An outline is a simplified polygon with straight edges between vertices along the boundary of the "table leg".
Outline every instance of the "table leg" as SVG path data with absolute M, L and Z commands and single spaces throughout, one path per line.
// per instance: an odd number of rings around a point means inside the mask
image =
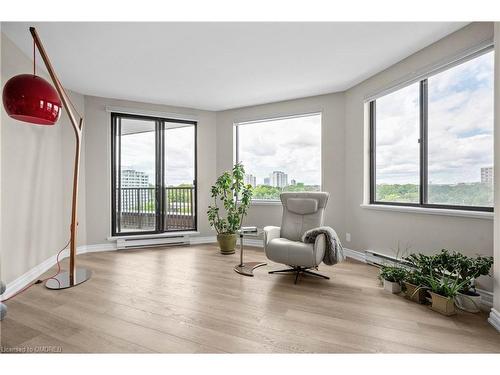
M 243 236 L 244 238 L 243 234 L 240 234 L 240 264 L 238 265 L 243 266 L 243 249 L 244 251 L 243 244 Z
M 240 274 L 253 277 L 253 270 L 256 268 L 266 265 L 268 263 L 257 262 L 253 262 L 243 263 L 243 254 L 244 248 L 243 241 L 244 235 L 240 233 L 240 264 L 234 267 L 234 271 Z

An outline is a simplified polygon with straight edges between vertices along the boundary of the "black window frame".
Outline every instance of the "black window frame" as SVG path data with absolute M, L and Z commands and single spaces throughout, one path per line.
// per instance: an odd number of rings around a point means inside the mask
M 439 209 L 462 210 L 469 211 L 494 212 L 494 208 L 485 206 L 471 206 L 428 203 L 428 145 L 429 141 L 428 136 L 428 77 L 419 80 L 420 89 L 419 98 L 419 168 L 419 203 L 377 201 L 376 199 L 376 102 L 377 98 L 369 101 L 369 141 L 370 147 L 369 151 L 370 165 L 369 203 L 376 205 L 399 206 Z M 471 60 L 482 55 L 492 51 L 492 47 L 487 47 L 479 52 L 458 61 L 442 70 L 436 71 L 436 74 Z M 408 85 L 415 83 L 413 82 Z M 404 88 L 402 87 L 397 90 Z
M 197 136 L 198 125 L 197 121 L 133 114 L 117 112 L 111 112 L 111 233 L 112 237 L 147 235 L 192 231 L 198 231 L 198 183 L 197 148 L 198 147 Z M 120 135 L 121 119 L 123 118 L 136 119 L 141 120 L 154 121 L 156 125 L 155 130 L 155 160 L 156 176 L 155 180 L 156 195 L 155 197 L 157 210 L 155 223 L 156 227 L 154 231 L 137 231 L 117 232 L 117 203 L 116 188 L 117 178 L 121 173 L 121 163 L 117 163 L 117 157 L 121 157 L 121 153 L 117 153 L 117 139 Z M 193 212 L 194 220 L 194 228 L 184 229 L 176 229 L 164 230 L 165 227 L 164 222 L 166 205 L 165 205 L 163 192 L 165 187 L 164 175 L 165 159 L 165 154 L 164 135 L 166 123 L 180 123 L 193 125 L 194 129 L 194 179 L 193 183 L 194 193 L 194 208 Z M 118 200 L 119 205 L 122 200 Z

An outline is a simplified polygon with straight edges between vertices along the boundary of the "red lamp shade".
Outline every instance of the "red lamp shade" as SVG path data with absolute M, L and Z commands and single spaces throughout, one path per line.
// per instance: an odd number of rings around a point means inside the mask
M 57 92 L 51 84 L 44 79 L 38 76 L 30 74 L 22 74 L 13 77 L 7 81 L 4 87 L 2 96 L 4 107 L 9 116 L 17 120 L 42 125 L 54 125 L 60 117 L 62 107 L 60 98 Z

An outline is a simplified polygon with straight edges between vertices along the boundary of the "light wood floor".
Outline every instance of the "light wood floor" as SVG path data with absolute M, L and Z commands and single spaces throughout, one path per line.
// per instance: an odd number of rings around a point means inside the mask
M 238 275 L 231 269 L 238 261 L 238 255 L 222 256 L 213 245 L 190 246 L 95 253 L 79 256 L 79 265 L 93 269 L 93 278 L 76 288 L 60 291 L 49 291 L 39 284 L 8 302 L 8 317 L 0 324 L 2 348 L 49 347 L 66 352 L 173 352 L 177 353 L 264 352 L 296 353 L 307 352 L 500 352 L 500 336 L 486 321 L 486 314 L 461 313 L 453 317 L 445 317 L 422 306 L 386 292 L 379 286 L 376 267 L 349 260 L 333 267 L 321 266 L 320 271 L 330 276 L 330 281 L 305 276 L 298 285 L 293 285 L 293 276 L 267 274 L 268 270 L 284 267 L 273 263 L 256 270 L 253 278 Z M 246 261 L 259 261 L 265 258 L 261 250 L 248 249 Z

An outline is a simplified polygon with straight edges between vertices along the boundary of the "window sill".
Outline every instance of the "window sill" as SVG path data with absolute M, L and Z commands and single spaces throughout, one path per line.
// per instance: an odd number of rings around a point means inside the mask
M 109 241 L 115 241 L 119 239 L 137 239 L 160 238 L 164 238 L 182 236 L 200 235 L 200 232 L 196 231 L 181 231 L 177 232 L 172 232 L 156 234 L 148 234 L 130 235 L 126 235 L 110 236 L 106 239 Z
M 471 218 L 480 219 L 493 220 L 494 216 L 493 212 L 474 211 L 462 210 L 447 209 L 437 208 L 415 207 L 403 206 L 389 205 L 367 204 L 361 204 L 360 207 L 366 209 L 385 211 L 401 212 L 408 213 L 427 214 L 434 215 L 449 216 Z
M 252 207 L 253 205 L 258 206 L 281 206 L 282 204 L 280 200 L 252 200 L 251 203 Z

